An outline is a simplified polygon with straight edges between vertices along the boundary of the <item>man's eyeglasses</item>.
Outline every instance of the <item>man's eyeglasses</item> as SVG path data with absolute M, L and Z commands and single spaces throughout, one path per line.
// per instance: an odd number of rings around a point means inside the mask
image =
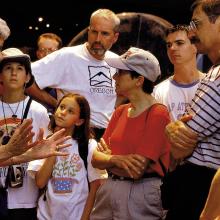
M 193 31 L 196 30 L 200 22 L 201 24 L 201 21 L 197 20 L 191 20 L 189 24 L 188 29 L 189 31 Z
M 202 20 L 196 19 L 192 19 L 189 24 L 188 26 L 188 30 L 190 31 L 194 31 L 198 29 L 199 24 L 201 24 L 203 19 Z M 212 15 L 208 16 L 208 18 L 211 18 L 219 16 L 217 15 Z
M 49 53 L 53 52 L 57 50 L 56 48 L 39 48 L 39 50 L 40 52 Z

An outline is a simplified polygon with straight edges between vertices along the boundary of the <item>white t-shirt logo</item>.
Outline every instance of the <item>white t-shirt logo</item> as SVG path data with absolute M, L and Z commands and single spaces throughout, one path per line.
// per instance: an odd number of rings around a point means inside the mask
M 90 86 L 103 87 L 112 87 L 112 77 L 110 72 L 110 68 L 103 66 L 88 66 L 90 77 Z

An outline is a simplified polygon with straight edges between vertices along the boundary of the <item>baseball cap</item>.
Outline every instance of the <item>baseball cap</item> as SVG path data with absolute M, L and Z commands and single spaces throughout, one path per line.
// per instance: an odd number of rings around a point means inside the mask
M 27 54 L 25 54 L 20 50 L 16 48 L 9 48 L 7 49 L 6 49 L 1 52 L 2 54 L 2 56 L 0 62 L 0 70 L 2 70 L 2 68 L 6 63 L 11 62 L 18 62 L 24 65 L 26 69 L 26 71 L 30 73 L 31 75 L 31 63 L 30 56 Z
M 153 82 L 155 82 L 157 79 L 161 74 L 159 62 L 155 56 L 150 52 L 139 48 L 133 47 L 132 46 L 129 50 L 122 55 L 118 57 L 114 58 L 106 58 L 105 60 L 109 65 L 110 66 L 115 68 L 124 70 L 135 71 L 149 80 Z

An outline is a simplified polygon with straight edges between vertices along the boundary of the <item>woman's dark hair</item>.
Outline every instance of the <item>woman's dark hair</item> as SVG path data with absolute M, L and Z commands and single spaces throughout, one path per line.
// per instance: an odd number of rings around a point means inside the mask
M 57 106 L 55 110 L 56 113 L 56 111 L 63 99 L 64 100 L 66 98 L 74 98 L 78 105 L 79 105 L 80 111 L 80 119 L 84 119 L 84 124 L 83 122 L 80 126 L 76 126 L 74 127 L 74 131 L 72 134 L 72 138 L 76 140 L 78 143 L 79 149 L 79 153 L 84 162 L 86 168 L 87 170 L 87 165 L 88 147 L 89 139 L 92 138 L 92 134 L 90 128 L 90 107 L 88 102 L 84 96 L 77 94 L 71 93 L 67 93 L 69 94 L 64 95 L 60 101 L 59 101 Z M 56 126 L 56 124 L 53 116 L 49 125 L 49 128 L 53 133 Z
M 154 84 L 153 82 L 144 77 L 144 82 L 142 88 L 145 93 L 150 94 L 153 92 Z M 142 76 L 142 75 L 134 71 L 130 71 L 130 74 L 132 79 L 137 78 L 140 76 Z

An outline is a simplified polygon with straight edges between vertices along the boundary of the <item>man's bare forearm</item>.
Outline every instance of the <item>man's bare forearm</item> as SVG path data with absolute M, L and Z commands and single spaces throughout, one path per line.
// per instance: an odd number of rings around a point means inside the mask
M 0 148 L 0 163 L 3 161 L 7 160 L 13 156 L 8 150 L 6 145 L 1 145 Z
M 35 99 L 42 103 L 48 104 L 54 107 L 56 107 L 57 103 L 57 100 L 48 93 L 45 91 L 40 89 L 36 83 L 35 81 L 30 87 L 26 88 L 25 92 L 29 95 L 33 97 Z
M 19 164 L 31 161 L 31 158 L 28 157 L 24 154 L 21 155 L 12 157 L 11 157 L 8 159 L 1 162 L 0 161 L 0 166 L 2 167 L 12 165 Z

